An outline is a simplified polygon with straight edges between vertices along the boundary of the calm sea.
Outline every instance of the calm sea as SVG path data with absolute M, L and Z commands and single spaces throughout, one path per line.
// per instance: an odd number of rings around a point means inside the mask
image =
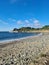
M 40 33 L 18 33 L 6 32 L 0 32 L 0 41 L 5 40 L 17 39 L 25 37 L 32 36 L 39 34 Z

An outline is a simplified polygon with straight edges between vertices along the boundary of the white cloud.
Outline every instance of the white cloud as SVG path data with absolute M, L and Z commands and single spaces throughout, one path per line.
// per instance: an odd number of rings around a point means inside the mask
M 40 23 L 36 23 L 36 24 L 33 25 L 36 26 L 38 26 L 36 27 L 40 26 Z
M 41 27 L 41 25 L 39 21 L 39 20 L 36 19 L 32 22 L 34 23 L 34 27 Z
M 25 20 L 25 24 L 26 22 L 28 25 L 29 21 L 30 20 Z
M 33 22 L 36 24 L 37 23 L 39 23 L 39 20 L 34 20 Z
M 0 19 L 0 23 L 4 24 L 8 24 L 8 23 Z
M 34 26 L 32 25 L 34 24 L 29 24 L 28 22 L 27 26 L 30 27 Z
M 19 25 L 31 27 L 41 27 L 40 21 L 34 18 L 35 19 L 31 18 L 33 19 L 28 19 L 21 21 L 23 20 L 18 20 L 11 18 L 9 18 L 9 22 L 10 21 L 18 25 L 19 27 Z
M 33 23 L 31 23 L 32 19 L 28 19 L 30 20 L 25 20 L 25 24 L 24 25 L 28 27 L 33 27 Z
M 25 21 L 18 20 L 17 23 L 19 26 L 20 24 L 26 26 L 30 26 L 30 24 L 29 20 L 23 20 Z
M 13 18 L 10 18 L 7 20 L 11 22 L 19 25 L 23 23 L 21 20 L 17 20 Z
M 17 22 L 18 25 L 22 24 L 22 22 L 23 21 L 19 20 Z

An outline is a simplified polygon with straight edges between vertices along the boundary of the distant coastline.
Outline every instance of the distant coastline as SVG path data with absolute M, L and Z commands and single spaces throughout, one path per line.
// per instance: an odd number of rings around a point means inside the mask
M 28 33 L 32 32 L 33 33 L 40 33 L 45 32 L 49 32 L 49 30 L 34 30 L 32 31 L 25 31 Z M 18 31 L 10 31 L 8 32 L 14 33 L 18 33 Z M 23 30 L 22 32 L 24 32 Z
M 41 28 L 37 28 L 29 27 L 24 27 L 17 29 L 18 28 L 14 28 L 11 32 L 49 32 L 49 25 L 46 25 Z

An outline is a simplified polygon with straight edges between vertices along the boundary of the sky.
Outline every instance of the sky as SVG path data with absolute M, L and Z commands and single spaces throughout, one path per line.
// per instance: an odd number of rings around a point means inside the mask
M 0 0 L 0 31 L 9 31 L 13 29 L 14 28 L 28 27 L 35 27 L 36 28 L 41 27 L 45 25 L 49 25 L 49 0 Z

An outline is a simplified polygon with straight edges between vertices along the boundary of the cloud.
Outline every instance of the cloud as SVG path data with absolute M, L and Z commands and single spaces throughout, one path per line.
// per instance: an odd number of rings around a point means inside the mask
M 17 22 L 18 25 L 22 24 L 22 22 L 23 21 L 19 20 Z
M 33 22 L 36 24 L 37 23 L 39 23 L 39 20 L 34 20 Z
M 29 21 L 30 20 L 25 20 L 25 24 L 26 22 L 28 25 Z
M 34 25 L 33 23 L 34 27 L 41 27 L 41 25 L 39 21 L 39 20 L 36 19 L 33 21 Z
M 9 18 L 8 21 L 15 24 L 19 25 L 23 23 L 22 22 L 21 20 L 17 20 L 13 18 Z
M 25 20 L 25 22 L 24 26 L 29 27 L 33 27 L 33 23 L 31 21 L 33 20 L 29 19 L 27 20 Z
M 0 23 L 4 24 L 8 24 L 8 23 L 0 19 Z
M 18 20 L 17 23 L 17 25 L 22 25 L 24 27 L 31 27 L 32 25 L 29 20 L 25 20 L 21 21 L 23 20 Z
M 40 21 L 34 18 L 33 20 L 33 18 L 31 19 L 22 20 L 18 20 L 11 18 L 9 18 L 9 21 L 13 23 L 18 25 L 19 27 L 19 25 L 27 27 L 37 27 L 35 28 L 41 27 Z

